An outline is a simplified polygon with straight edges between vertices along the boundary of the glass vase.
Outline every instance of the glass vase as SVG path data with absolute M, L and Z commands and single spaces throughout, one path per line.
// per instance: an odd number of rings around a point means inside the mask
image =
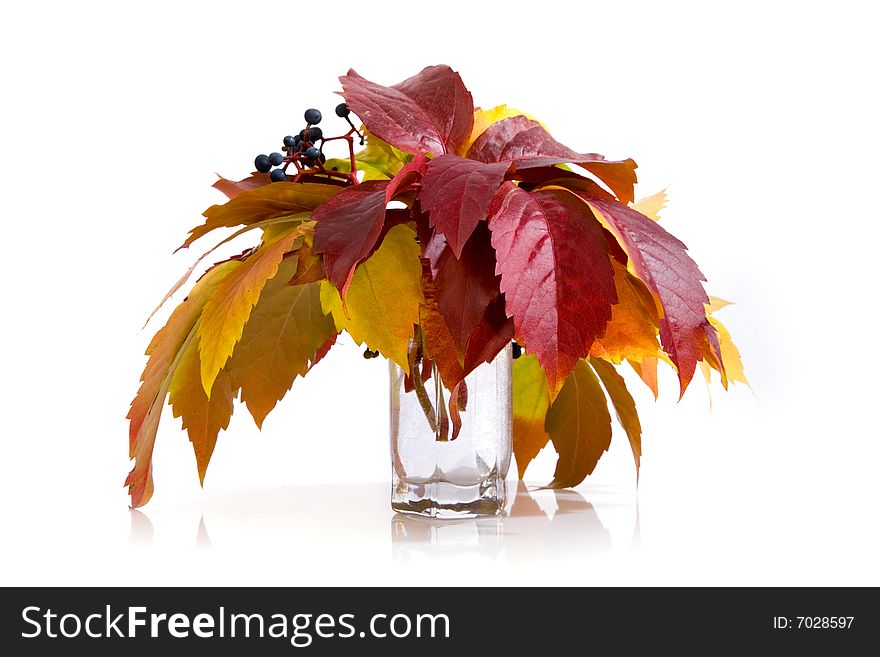
M 500 514 L 506 501 L 506 478 L 511 460 L 512 438 L 512 400 L 511 377 L 512 352 L 509 344 L 492 362 L 480 365 L 452 392 L 446 389 L 435 366 L 428 366 L 415 362 L 410 377 L 395 363 L 390 363 L 391 452 L 392 460 L 392 506 L 395 511 L 434 517 L 458 518 Z

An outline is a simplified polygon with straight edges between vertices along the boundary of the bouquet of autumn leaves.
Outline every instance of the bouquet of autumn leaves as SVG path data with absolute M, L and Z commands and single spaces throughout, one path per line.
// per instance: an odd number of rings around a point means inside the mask
M 227 428 L 237 396 L 259 426 L 297 378 L 306 375 L 333 346 L 340 331 L 397 364 L 411 377 L 436 373 L 450 393 L 481 363 L 490 362 L 514 339 L 526 350 L 513 366 L 514 450 L 520 473 L 549 441 L 559 456 L 552 486 L 574 486 L 590 474 L 611 440 L 610 402 L 629 439 L 638 466 L 642 433 L 633 400 L 615 367 L 627 361 L 657 396 L 657 366 L 662 359 L 676 369 L 682 395 L 700 364 L 705 374 L 716 369 L 726 389 L 729 380 L 745 381 L 738 353 L 723 326 L 710 314 L 714 308 L 702 285 L 704 278 L 681 242 L 656 223 L 665 199 L 662 193 L 634 204 L 635 162 L 575 151 L 556 141 L 541 123 L 503 105 L 490 110 L 477 109 L 457 72 L 435 65 L 390 88 L 368 81 L 352 71 L 340 78 L 346 105 L 363 121 L 367 146 L 350 159 L 326 161 L 326 168 L 354 175 L 342 179 L 312 171 L 292 182 L 272 182 L 265 172 L 236 182 L 221 178 L 215 185 L 229 200 L 204 211 L 205 222 L 191 231 L 182 248 L 222 227 L 236 231 L 202 256 L 167 295 L 167 301 L 211 251 L 251 230 L 261 237 L 255 248 L 209 267 L 151 341 L 141 386 L 130 409 L 130 455 L 136 462 L 126 481 L 134 508 L 147 503 L 152 493 L 152 451 L 165 397 L 190 437 L 202 481 L 220 430 Z

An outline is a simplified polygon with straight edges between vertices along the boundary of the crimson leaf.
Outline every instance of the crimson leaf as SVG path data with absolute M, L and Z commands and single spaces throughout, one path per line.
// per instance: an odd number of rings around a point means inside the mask
M 499 282 L 494 269 L 495 257 L 488 228 L 484 223 L 467 243 L 460 257 L 456 256 L 448 246 L 437 262 L 436 284 L 439 309 L 445 320 L 460 356 L 464 356 L 470 334 L 482 320 L 488 304 L 500 294 Z
M 627 252 L 639 277 L 658 295 L 663 308 L 663 316 L 660 320 L 660 338 L 664 349 L 677 367 L 682 395 L 693 376 L 697 362 L 702 358 L 704 341 L 715 332 L 707 321 L 704 304 L 709 301 L 702 285 L 705 278 L 687 252 L 685 245 L 655 222 L 633 209 L 614 201 L 577 190 L 578 195 L 584 200 L 601 216 Z
M 501 290 L 505 293 L 508 315 L 512 316 L 517 335 L 537 357 L 547 375 L 551 396 L 555 396 L 579 359 L 586 356 L 594 340 L 603 334 L 611 313 L 611 305 L 617 302 L 613 271 L 606 242 L 598 222 L 577 198 L 563 190 L 524 191 L 507 182 L 502 188 L 489 220 L 497 261 L 496 270 L 501 276 Z
M 438 155 L 455 152 L 466 143 L 472 130 L 474 109 L 471 95 L 457 73 L 446 65 L 427 67 L 413 77 L 390 87 L 377 84 L 365 79 L 352 70 L 340 78 L 346 103 L 362 120 L 368 131 L 388 143 L 406 152 Z
M 486 218 L 489 204 L 502 182 L 510 166 L 508 162 L 488 163 L 463 158 L 450 154 L 431 159 L 428 165 L 419 199 L 423 211 L 428 211 L 431 225 L 444 236 L 457 257 L 461 257 L 462 249 L 480 220 Z
M 605 183 L 623 203 L 629 203 L 634 200 L 633 185 L 637 180 L 635 172 L 637 165 L 632 159 L 620 161 L 608 161 L 601 155 L 593 153 L 578 153 L 555 140 L 539 123 L 522 116 L 516 116 L 501 121 L 490 126 L 473 144 L 466 157 L 488 163 L 495 162 L 514 162 L 515 171 L 567 163 L 577 164 L 593 174 Z
M 506 302 L 503 294 L 494 299 L 487 307 L 482 320 L 470 335 L 464 360 L 464 372 L 469 373 L 482 363 L 492 362 L 495 358 L 514 338 L 514 323 L 505 313 Z
M 426 160 L 420 155 L 399 171 L 391 181 L 375 180 L 364 182 L 344 190 L 314 210 L 311 218 L 316 221 L 314 240 L 314 251 L 323 255 L 324 270 L 328 278 L 344 295 L 356 266 L 371 253 L 381 234 L 385 219 L 387 203 L 422 176 Z

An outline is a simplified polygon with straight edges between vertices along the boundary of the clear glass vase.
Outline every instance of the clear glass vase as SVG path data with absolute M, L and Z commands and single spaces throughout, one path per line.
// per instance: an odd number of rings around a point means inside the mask
M 506 478 L 511 460 L 512 432 L 511 348 L 509 344 L 491 363 L 484 363 L 469 374 L 453 394 L 443 386 L 436 366 L 426 369 L 418 364 L 412 368 L 416 375 L 408 378 L 399 366 L 390 363 L 391 405 L 392 506 L 395 511 L 434 517 L 470 517 L 500 514 L 506 500 Z

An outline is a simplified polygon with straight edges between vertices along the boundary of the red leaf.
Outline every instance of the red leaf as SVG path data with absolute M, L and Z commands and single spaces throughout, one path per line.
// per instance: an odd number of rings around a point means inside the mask
M 311 214 L 316 223 L 314 241 L 314 251 L 323 255 L 325 272 L 328 279 L 342 292 L 346 289 L 357 264 L 369 254 L 375 245 L 381 232 L 386 206 L 386 191 L 389 181 L 374 180 L 365 182 L 344 190 L 320 206 Z
M 704 349 L 704 353 L 707 352 L 705 358 L 708 362 L 713 363 L 716 368 L 720 373 L 724 387 L 727 389 L 727 374 L 723 363 L 721 347 L 717 329 L 711 323 L 707 323 L 704 327 L 707 343 Z
M 314 244 L 314 251 L 323 255 L 324 269 L 328 278 L 344 295 L 356 266 L 372 252 L 380 237 L 385 220 L 387 203 L 420 179 L 425 169 L 425 157 L 418 155 L 398 172 L 391 181 L 376 180 L 366 181 L 344 190 L 312 212 L 312 219 L 316 221 Z
M 437 298 L 437 288 L 431 275 L 429 263 L 423 258 L 423 268 L 421 281 L 425 303 L 420 309 L 420 322 L 424 337 L 423 342 L 424 358 L 437 366 L 442 383 L 450 390 L 456 386 L 465 376 L 455 343 L 445 319 L 439 309 Z
M 544 190 L 531 193 L 512 186 L 504 188 L 505 194 L 488 221 L 497 258 L 496 270 L 501 274 L 501 288 L 507 299 L 507 313 L 513 317 L 516 334 L 537 357 L 547 375 L 551 398 L 556 395 L 579 359 L 586 356 L 594 340 L 602 335 L 611 316 L 611 305 L 618 302 L 607 244 L 599 224 L 574 196 L 563 190 Z
M 460 257 L 465 244 L 479 222 L 486 218 L 491 199 L 503 181 L 511 164 L 505 162 L 487 163 L 466 159 L 450 154 L 432 159 L 428 164 L 419 199 L 423 211 L 428 211 L 431 225 L 440 233 L 444 234 L 456 257 Z
M 663 308 L 663 316 L 660 320 L 660 335 L 662 346 L 677 368 L 682 396 L 693 376 L 697 363 L 703 356 L 703 346 L 708 336 L 714 333 L 707 321 L 704 304 L 709 301 L 702 285 L 705 278 L 687 252 L 685 245 L 655 222 L 636 211 L 619 203 L 578 191 L 578 195 L 585 200 L 606 223 L 628 253 L 638 275 L 659 298 Z
M 431 66 L 401 83 L 388 87 L 368 81 L 352 70 L 340 78 L 346 103 L 362 120 L 368 131 L 391 145 L 407 152 L 438 155 L 455 152 L 466 143 L 472 130 L 474 109 L 471 95 L 464 85 L 459 75 L 447 66 Z
M 468 151 L 467 157 L 488 163 L 513 161 L 516 170 L 570 163 L 583 167 L 605 183 L 624 204 L 634 201 L 633 185 L 637 180 L 635 172 L 637 165 L 632 159 L 621 161 L 608 161 L 601 155 L 593 153 L 578 153 L 558 142 L 537 122 L 522 116 L 516 116 L 501 121 L 490 126 L 474 143 Z
M 503 294 L 492 301 L 486 309 L 482 321 L 474 330 L 469 338 L 464 361 L 464 368 L 465 374 L 472 372 L 476 367 L 484 363 L 492 362 L 495 358 L 514 338 L 514 321 L 506 315 L 506 302 Z
M 505 301 L 503 295 L 498 296 L 488 304 L 479 323 L 468 338 L 463 359 L 459 356 L 457 346 L 437 302 L 437 288 L 431 277 L 429 263 L 425 259 L 423 269 L 422 286 L 426 302 L 421 310 L 420 321 L 424 335 L 424 347 L 426 359 L 430 359 L 438 368 L 442 382 L 448 390 L 454 389 L 466 376 L 482 363 L 490 362 L 512 341 L 514 333 L 512 320 L 505 314 Z
M 449 249 L 445 236 L 432 230 L 421 216 L 417 222 L 419 229 L 419 238 L 422 249 L 421 257 L 429 263 L 432 280 L 437 277 L 440 259 Z
M 491 235 L 485 222 L 467 243 L 459 259 L 448 245 L 437 261 L 435 280 L 439 309 L 445 320 L 460 356 L 463 357 L 470 334 L 482 320 L 489 303 L 500 294 L 500 282 L 495 273 L 495 255 L 491 243 Z
M 338 335 L 334 335 L 329 338 L 316 350 L 314 358 L 308 368 L 308 372 L 312 370 L 329 352 L 331 348 L 335 345 Z

